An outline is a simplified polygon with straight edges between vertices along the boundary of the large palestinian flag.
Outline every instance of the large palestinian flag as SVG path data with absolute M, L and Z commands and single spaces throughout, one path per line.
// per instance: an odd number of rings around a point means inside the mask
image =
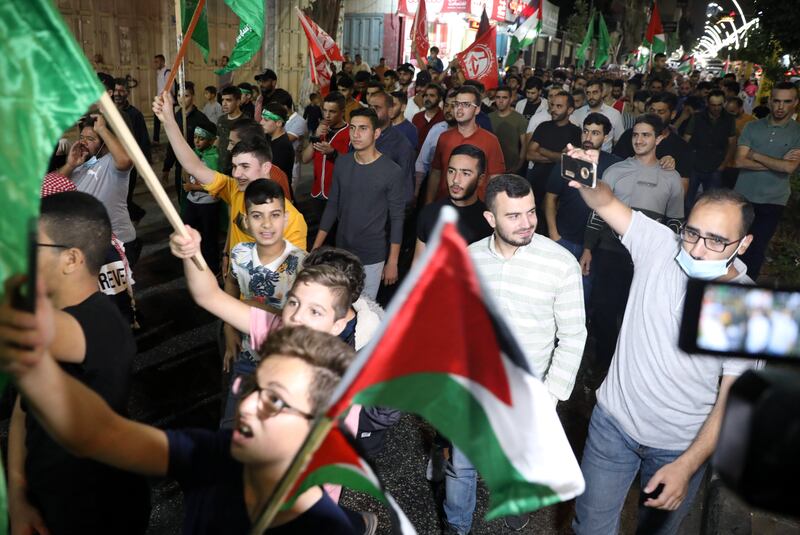
M 584 483 L 580 470 L 556 413 L 554 405 L 543 383 L 531 373 L 524 356 L 508 328 L 492 307 L 490 296 L 483 292 L 463 239 L 456 230 L 454 209 L 445 208 L 424 256 L 412 269 L 388 309 L 381 330 L 359 354 L 334 395 L 327 414 L 331 419 L 341 415 L 353 403 L 391 407 L 420 415 L 463 451 L 480 473 L 490 490 L 489 519 L 530 511 L 575 497 L 583 491 Z
M 542 14 L 543 2 L 540 0 L 532 0 L 524 9 L 517 21 L 518 26 L 512 36 L 508 54 L 505 63 L 507 67 L 513 65 L 517 60 L 520 54 L 529 47 L 533 45 L 542 30 L 542 22 L 543 18 Z

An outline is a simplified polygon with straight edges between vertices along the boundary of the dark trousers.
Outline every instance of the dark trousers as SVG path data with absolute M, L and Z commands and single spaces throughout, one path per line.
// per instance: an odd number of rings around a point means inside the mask
M 594 275 L 591 301 L 593 310 L 591 326 L 596 341 L 595 360 L 592 371 L 598 383 L 605 377 L 616 347 L 618 335 L 623 318 L 633 275 L 633 264 L 628 252 L 615 252 L 596 248 L 592 256 L 591 270 Z
M 537 223 L 536 232 L 542 235 L 549 237 L 548 228 L 544 210 L 544 201 L 547 191 L 548 174 L 540 177 L 541 173 L 535 173 L 535 168 L 527 171 L 526 178 L 530 184 L 534 194 L 536 207 Z
M 704 193 L 712 189 L 720 188 L 722 185 L 722 172 L 717 170 L 710 172 L 705 172 L 693 170 L 691 173 L 689 186 L 685 201 L 685 213 L 688 214 L 695 202 L 699 188 L 702 186 Z
M 741 256 L 741 260 L 748 266 L 747 275 L 755 281 L 758 277 L 766 256 L 769 243 L 776 231 L 785 206 L 772 204 L 754 204 L 755 218 L 750 230 L 753 237 L 752 243 L 745 253 Z
M 153 115 L 153 134 L 152 139 L 153 143 L 160 143 L 160 129 L 161 123 L 157 116 Z
M 134 202 L 133 198 L 138 178 L 138 171 L 134 168 L 132 168 L 129 177 L 129 185 L 127 197 L 127 203 L 130 219 L 134 222 L 140 221 L 145 215 L 146 211 Z
M 201 236 L 201 252 L 212 273 L 218 273 L 220 269 L 220 247 L 219 242 L 220 202 L 201 204 L 187 201 L 184 213 L 184 222 L 197 230 Z
M 738 168 L 727 168 L 722 171 L 722 186 L 729 189 L 734 189 L 737 181 L 738 180 L 739 170 Z
M 132 241 L 124 243 L 125 253 L 128 263 L 131 269 L 136 265 L 140 256 L 143 244 L 139 238 L 137 238 Z

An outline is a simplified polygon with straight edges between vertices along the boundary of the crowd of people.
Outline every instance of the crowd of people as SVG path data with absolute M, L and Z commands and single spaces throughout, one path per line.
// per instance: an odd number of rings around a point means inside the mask
M 248 83 L 207 86 L 201 110 L 191 82 L 173 96 L 162 55 L 153 60 L 159 84 L 151 137 L 141 111 L 129 104 L 126 80 L 101 77 L 146 155 L 166 136 L 168 144 L 162 170 L 187 225 L 188 237 L 173 233 L 169 247 L 181 261 L 193 301 L 225 323 L 222 365 L 231 378 L 219 430 L 162 430 L 125 418 L 135 347 L 132 329 L 136 327 L 133 271 L 143 248 L 135 227 L 146 214 L 131 198 L 136 181 L 131 159 L 101 113 L 88 113 L 78 125 L 79 139 L 70 146 L 60 143 L 44 180 L 38 241 L 40 283 L 36 316 L 13 309 L 8 301 L 0 308 L 0 365 L 13 376 L 19 393 L 9 434 L 9 507 L 13 532 L 144 533 L 150 512 L 145 476 L 169 476 L 182 483 L 185 533 L 246 533 L 355 354 L 376 333 L 392 290 L 424 252 L 443 206 L 452 207 L 478 274 L 555 405 L 570 398 L 578 380 L 597 397 L 581 462 L 587 490 L 576 500 L 573 530 L 580 535 L 617 533 L 624 501 L 638 473 L 641 480 L 640 533 L 674 534 L 693 503 L 715 446 L 727 392 L 736 377 L 759 362 L 684 354 L 676 345 L 687 278 L 751 283 L 757 279 L 790 193 L 789 177 L 800 164 L 800 124 L 795 120 L 799 89 L 787 82 L 774 83 L 764 118 L 753 118 L 737 76 L 680 75 L 668 69 L 660 53 L 649 72 L 509 67 L 498 88 L 486 88 L 453 65 L 445 68 L 434 46 L 427 68 L 369 66 L 358 56 L 341 64 L 326 95 L 312 93 L 304 110 L 269 68 Z M 279 514 L 268 533 L 375 533 L 376 514 L 338 506 L 339 487 L 312 488 Z M 473 523 L 478 475 L 466 457 L 443 436 L 436 439 L 427 476 L 444 481 L 443 533 L 469 534 Z M 352 407 L 345 423 L 368 456 L 378 455 L 402 413 L 389 407 Z M 562 178 L 563 155 L 597 164 L 597 188 L 581 187 Z M 310 201 L 297 197 L 303 165 L 313 174 Z M 523 530 L 529 516 L 506 517 L 507 527 Z M 210 268 L 202 271 L 190 259 L 201 253 Z

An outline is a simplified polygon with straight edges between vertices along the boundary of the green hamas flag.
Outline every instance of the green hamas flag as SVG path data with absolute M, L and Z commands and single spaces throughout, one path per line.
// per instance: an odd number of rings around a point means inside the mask
M 210 48 L 209 43 L 207 12 L 207 5 L 205 3 L 192 35 L 192 39 L 201 51 L 204 59 L 207 63 Z M 181 0 L 182 18 L 182 30 L 185 35 L 199 0 Z
M 93 70 L 51 0 L 5 0 L 0 3 L 0 68 L 4 75 L 4 94 L 0 102 L 0 114 L 3 118 L 5 136 L 0 144 L 0 179 L 4 192 L 0 199 L 0 281 L 5 281 L 10 274 L 24 272 L 27 268 L 27 221 L 38 215 L 41 183 L 50 157 L 59 138 L 99 97 L 103 90 Z M 0 476 L 0 534 L 6 534 L 7 505 L 4 478 Z M 1 376 L 0 384 L 5 384 L 6 376 Z
M 594 28 L 594 12 L 592 12 L 588 25 L 586 34 L 582 43 L 578 49 L 576 53 L 576 57 L 578 61 L 578 67 L 582 68 L 586 61 L 586 55 L 589 47 L 593 38 Z
M 236 41 L 227 66 L 216 71 L 216 74 L 223 74 L 234 70 L 250 60 L 260 48 L 263 39 L 264 27 L 264 0 L 225 0 L 225 2 L 240 19 L 240 23 Z
M 598 69 L 609 59 L 609 50 L 611 43 L 610 36 L 603 16 L 599 13 L 599 21 L 598 25 L 599 31 L 597 47 L 597 56 L 595 60 L 595 68 Z

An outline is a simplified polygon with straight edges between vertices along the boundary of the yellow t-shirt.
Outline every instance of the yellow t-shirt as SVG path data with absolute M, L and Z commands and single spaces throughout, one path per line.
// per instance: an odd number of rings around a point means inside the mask
M 239 190 L 236 179 L 217 172 L 212 183 L 204 185 L 204 189 L 210 194 L 222 199 L 230 206 L 229 245 L 228 254 L 237 243 L 252 242 L 256 240 L 244 229 L 244 218 L 246 214 L 244 196 L 244 192 Z M 303 216 L 287 198 L 284 204 L 288 219 L 283 235 L 285 239 L 304 251 L 307 249 L 307 225 Z

